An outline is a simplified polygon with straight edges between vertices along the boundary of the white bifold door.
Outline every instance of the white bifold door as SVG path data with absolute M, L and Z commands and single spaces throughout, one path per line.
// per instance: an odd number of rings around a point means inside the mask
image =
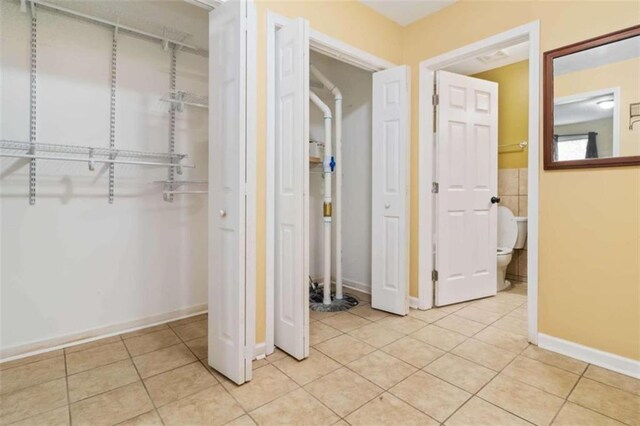
M 309 56 L 308 23 L 300 18 L 291 21 L 276 31 L 275 44 L 275 100 L 274 111 L 275 121 L 273 162 L 275 178 L 274 186 L 273 241 L 274 259 L 273 263 L 274 311 L 274 341 L 276 346 L 297 359 L 306 358 L 309 354 L 309 291 L 308 287 L 309 265 L 309 166 Z
M 247 312 L 246 297 L 246 286 L 255 284 L 246 282 L 246 197 L 247 97 L 247 38 L 248 2 L 233 0 L 219 5 L 210 13 L 209 108 L 209 237 L 208 257 L 209 261 L 209 293 L 208 364 L 236 383 L 241 384 L 251 379 L 254 336 L 246 331 L 246 322 L 254 318 L 253 312 Z
M 372 307 L 381 310 L 400 315 L 408 314 L 409 304 L 409 197 L 410 105 L 410 72 L 407 65 L 373 73 L 372 137 Z
M 309 54 L 308 23 L 302 19 L 294 19 L 276 31 L 274 55 L 274 120 L 273 143 L 269 153 L 273 174 L 272 188 L 268 198 L 275 200 L 267 231 L 273 233 L 266 238 L 274 245 L 267 250 L 273 250 L 268 279 L 273 279 L 274 297 L 274 345 L 299 360 L 309 355 L 309 297 L 308 288 L 309 266 L 309 147 Z M 402 315 L 408 314 L 408 276 L 409 230 L 408 213 L 409 155 L 409 79 L 409 68 L 404 66 L 375 73 L 373 77 L 373 204 L 372 218 L 373 272 L 372 304 L 375 308 Z
M 436 74 L 437 101 L 436 138 L 436 174 L 437 188 L 435 214 L 436 218 L 435 281 L 435 305 L 442 306 L 497 294 L 497 204 L 492 203 L 492 197 L 497 196 L 498 87 L 496 83 L 438 70 Z

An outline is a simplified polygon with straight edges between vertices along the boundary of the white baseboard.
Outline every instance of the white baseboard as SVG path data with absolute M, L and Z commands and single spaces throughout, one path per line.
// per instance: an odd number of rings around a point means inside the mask
M 358 291 L 367 294 L 371 294 L 371 288 L 370 284 L 367 284 L 343 278 L 343 287 Z
M 410 295 L 409 300 L 409 305 L 411 309 L 419 309 L 419 299 L 416 297 L 411 297 Z
M 207 312 L 207 304 L 199 304 L 165 313 L 134 320 L 61 336 L 6 348 L 0 349 L 0 362 L 9 361 L 81 344 L 108 337 L 124 333 L 197 315 Z
M 540 333 L 538 335 L 538 346 L 542 348 L 555 352 L 623 374 L 640 379 L 640 361 L 620 356 L 576 343 Z
M 266 355 L 266 342 L 259 342 L 261 343 L 256 343 L 254 349 L 254 360 L 264 358 Z

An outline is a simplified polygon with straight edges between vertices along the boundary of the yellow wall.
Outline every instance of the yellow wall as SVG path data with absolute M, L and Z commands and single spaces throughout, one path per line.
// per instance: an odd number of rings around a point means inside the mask
M 302 17 L 308 20 L 311 28 L 394 63 L 402 64 L 402 27 L 355 0 L 341 1 L 322 0 L 318 1 L 297 0 L 291 1 L 256 1 L 258 26 L 257 43 L 257 99 L 258 103 L 257 118 L 257 176 L 258 180 L 257 197 L 257 235 L 256 342 L 265 341 L 265 322 L 266 242 L 266 69 L 266 32 L 267 12 L 271 11 L 287 17 Z
M 539 332 L 631 358 L 640 359 L 640 167 L 552 171 L 540 173 Z M 595 1 L 591 2 L 544 1 L 461 1 L 405 28 L 403 60 L 412 67 L 412 93 L 411 244 L 411 287 L 413 296 L 417 294 L 418 176 L 418 63 L 423 60 L 535 20 L 541 20 L 541 51 L 545 51 L 640 23 L 640 2 Z
M 472 77 L 499 83 L 499 91 L 498 145 L 513 145 L 528 140 L 528 104 L 529 98 L 528 93 L 529 61 L 523 61 L 477 74 Z M 517 146 L 505 148 L 498 154 L 498 165 L 499 169 L 508 168 L 528 168 L 528 149 L 520 150 Z
M 631 156 L 640 155 L 640 125 L 636 125 L 631 131 L 629 127 L 629 104 L 640 101 L 640 58 L 634 58 L 580 71 L 564 74 L 554 78 L 554 97 L 561 97 L 616 87 L 620 87 L 620 123 L 619 127 L 620 137 L 620 156 Z

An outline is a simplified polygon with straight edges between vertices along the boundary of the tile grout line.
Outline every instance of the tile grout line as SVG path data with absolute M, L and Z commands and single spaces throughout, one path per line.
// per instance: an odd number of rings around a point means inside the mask
M 609 414 L 602 413 L 590 407 L 586 407 L 578 402 L 573 401 L 569 401 L 569 398 L 573 393 L 577 387 L 580 381 L 584 378 L 584 379 L 593 380 L 603 385 L 608 386 L 614 389 L 628 393 L 633 396 L 636 394 L 631 393 L 619 388 L 590 378 L 584 375 L 592 364 L 587 363 L 587 365 L 576 382 L 571 390 L 565 399 L 563 406 L 568 402 L 579 406 L 590 411 L 610 419 L 621 423 L 627 425 L 627 423 L 621 420 L 616 419 L 608 415 Z
M 205 360 L 199 358 L 183 338 L 179 334 L 175 332 L 174 328 L 169 323 L 168 326 L 172 331 L 178 338 L 187 348 L 192 354 L 196 358 L 196 362 L 203 366 L 207 372 L 217 383 L 217 385 L 221 386 L 222 390 L 232 398 L 240 408 L 245 413 L 233 419 L 226 423 L 229 423 L 245 415 L 249 415 L 249 413 L 235 397 L 226 389 L 221 381 L 216 377 L 212 373 L 209 368 L 214 369 L 208 366 L 208 359 L 207 361 L 207 365 L 205 365 Z M 208 321 L 207 323 L 207 333 L 203 336 L 197 337 L 188 341 L 190 341 L 198 339 L 204 337 L 208 337 Z M 177 401 L 184 399 L 190 396 L 194 395 L 199 392 L 194 392 L 194 393 L 183 397 L 176 400 Z M 185 324 L 180 325 L 187 325 L 200 320 L 196 320 Z M 208 346 L 207 349 L 208 352 Z
M 203 366 L 207 372 L 217 383 L 217 385 L 221 386 L 222 390 L 232 398 L 240 408 L 245 413 L 233 419 L 226 423 L 229 423 L 245 415 L 249 415 L 249 413 L 235 397 L 226 389 L 221 381 L 216 377 L 212 373 L 209 369 L 210 367 L 204 364 L 205 360 L 200 359 L 191 348 L 183 338 L 177 333 L 172 325 L 168 323 L 167 325 L 178 338 L 181 342 L 191 353 L 196 359 L 195 363 L 196 362 Z M 187 340 L 190 341 L 195 340 L 204 337 L 208 337 L 208 321 L 207 324 L 207 333 L 203 336 L 197 337 L 193 339 Z M 199 392 L 195 392 L 191 394 L 178 399 L 175 401 L 179 401 L 188 397 L 194 395 Z M 180 326 L 190 324 L 201 320 L 195 320 L 185 324 L 181 324 Z
M 456 315 L 457 317 L 480 324 L 485 325 L 482 329 L 475 333 L 471 336 L 467 336 L 456 331 L 441 326 L 436 323 L 446 318 L 456 314 L 459 311 L 469 306 L 473 306 L 473 301 L 472 303 L 454 311 L 430 323 L 428 323 L 421 319 L 414 317 L 413 318 L 426 323 L 425 327 L 420 328 L 412 333 L 405 335 L 405 337 L 411 337 L 415 339 L 412 335 L 418 331 L 426 327 L 426 325 L 432 325 L 449 332 L 458 333 L 466 339 L 449 350 L 443 352 L 443 354 L 432 360 L 424 367 L 418 370 L 424 371 L 424 368 L 431 364 L 445 355 L 449 353 L 454 356 L 460 356 L 452 352 L 456 348 L 486 329 L 502 319 L 506 318 L 514 312 L 519 309 L 526 305 L 526 301 L 521 303 L 517 306 L 510 310 L 504 313 L 497 319 L 489 324 L 485 324 L 466 318 Z M 539 362 L 544 365 L 560 369 L 569 373 L 576 374 L 572 372 L 548 363 L 531 358 L 523 354 L 532 344 L 527 341 L 527 346 L 518 352 L 505 349 L 499 346 L 494 345 L 477 339 L 473 339 L 480 342 L 515 354 L 514 358 L 501 369 L 497 371 L 490 368 L 489 369 L 497 373 L 492 379 L 491 379 L 466 401 L 452 413 L 450 417 L 469 401 L 472 397 L 477 395 L 481 390 L 491 382 L 520 356 L 524 357 L 531 360 Z M 518 382 L 526 385 L 550 395 L 560 398 L 559 396 L 548 392 L 535 386 L 530 385 L 530 384 L 514 378 Z M 482 400 L 522 419 L 530 423 L 529 421 L 510 411 L 502 407 L 500 407 L 478 396 Z M 345 334 L 350 336 L 358 340 L 368 344 L 367 342 L 357 337 L 350 334 L 351 332 L 363 327 L 365 327 L 361 326 L 347 332 L 343 332 L 339 330 L 341 334 Z M 588 366 L 587 366 L 582 373 L 572 389 L 565 399 L 565 402 L 569 396 L 573 391 L 583 374 L 587 370 Z M 438 377 L 434 376 L 435 377 L 446 382 L 451 385 L 466 392 L 469 392 L 456 385 Z M 516 335 L 518 334 L 512 331 L 503 329 L 498 327 L 493 327 L 501 331 Z M 485 368 L 488 368 L 464 357 L 460 357 L 468 361 Z M 491 313 L 495 313 L 497 312 L 488 311 L 484 309 L 480 308 L 475 308 Z M 361 377 L 357 372 L 344 365 L 347 368 L 357 374 Z M 339 337 L 339 335 L 328 339 L 326 341 Z M 330 325 L 325 323 L 321 320 L 318 320 L 324 324 L 331 327 Z M 399 382 L 398 384 L 409 378 L 408 377 Z M 419 339 L 418 340 L 430 346 L 432 346 L 425 342 L 423 342 Z M 385 347 L 381 348 L 376 348 L 376 350 L 381 350 Z M 525 336 L 519 335 L 521 337 L 529 339 Z M 597 412 L 595 413 L 601 414 L 607 417 L 609 417 L 601 413 Z M 438 350 L 444 350 L 441 348 L 436 347 Z M 364 356 L 366 356 L 375 352 L 374 351 Z M 382 327 L 389 328 L 381 324 Z M 480 299 L 483 300 L 492 300 L 490 299 Z M 425 371 L 427 374 L 431 374 L 429 372 Z M 556 416 L 558 414 L 560 410 L 557 411 Z M 389 392 L 386 389 L 385 392 Z M 392 354 L 387 354 L 392 356 Z M 390 344 L 394 342 L 388 343 Z M 385 351 L 381 351 L 385 353 Z M 328 356 L 330 355 L 324 354 Z M 393 357 L 397 359 L 399 358 Z M 424 414 L 428 414 L 423 412 Z
M 131 362 L 149 399 L 152 405 L 155 412 L 163 425 L 165 425 L 164 419 L 160 415 L 157 407 L 141 375 L 136 364 L 135 363 L 133 358 L 126 345 L 123 340 L 123 344 Z M 122 421 L 126 421 L 139 416 L 146 413 L 146 412 L 130 418 Z
M 69 423 L 70 426 L 74 423 L 72 421 L 71 410 L 71 404 L 69 388 L 69 384 L 68 377 L 69 377 L 66 357 L 66 353 L 67 352 L 63 351 L 64 360 L 65 374 L 66 391 L 67 403 L 67 407 Z
M 532 424 L 534 423 L 517 414 L 509 410 L 504 407 L 499 406 L 494 403 L 483 398 L 478 394 L 484 389 L 492 382 L 523 352 L 530 346 L 529 342 L 527 346 L 523 349 L 508 363 L 501 369 L 489 380 L 483 385 L 474 393 L 473 393 L 469 399 L 462 404 L 455 410 L 450 415 L 445 421 L 446 422 L 453 416 L 474 397 L 481 399 L 481 400 L 490 404 L 527 422 L 528 423 Z M 447 380 L 441 379 L 442 380 L 446 381 Z
M 521 419 L 521 417 L 516 414 L 511 412 L 502 407 L 496 405 L 478 396 L 479 391 L 480 392 L 488 385 L 519 357 L 524 357 L 531 360 L 539 362 L 547 366 L 554 367 L 567 372 L 575 374 L 573 372 L 557 366 L 523 355 L 532 345 L 527 343 L 527 346 L 518 352 L 513 359 L 504 366 L 501 370 L 497 371 L 490 368 L 493 372 L 497 372 L 492 378 L 473 394 L 450 415 L 445 421 L 447 421 L 464 406 L 475 396 L 490 404 L 514 415 Z M 466 338 L 464 341 L 456 345 L 451 349 L 444 351 L 440 348 L 434 347 L 441 351 L 444 353 L 430 361 L 423 367 L 416 370 L 419 371 L 423 371 L 428 374 L 431 374 L 424 369 L 443 356 L 447 354 L 451 354 L 454 356 L 459 356 L 468 361 L 486 368 L 486 367 L 462 356 L 452 353 L 455 349 L 469 340 L 475 337 L 476 335 L 495 323 L 507 317 L 520 308 L 527 302 L 523 302 L 523 303 L 511 310 L 505 313 L 499 318 L 490 324 L 486 324 L 458 315 L 455 316 L 463 319 L 481 324 L 485 327 L 471 336 L 462 335 Z M 378 351 L 388 355 L 406 364 L 406 361 L 402 360 L 383 350 L 386 347 L 405 337 L 416 339 L 411 335 L 429 325 L 433 325 L 447 331 L 460 334 L 457 331 L 448 329 L 440 326 L 435 323 L 456 313 L 468 306 L 474 306 L 470 304 L 455 311 L 448 313 L 444 316 L 432 322 L 427 322 L 421 319 L 415 317 L 411 317 L 424 323 L 424 326 L 420 328 L 420 329 L 408 334 L 400 333 L 403 335 L 395 340 L 386 344 L 382 347 L 379 348 L 371 345 L 374 349 L 373 351 L 357 359 L 362 359 L 362 358 Z M 364 343 L 368 345 L 367 342 L 349 334 L 350 333 L 358 329 L 375 323 L 385 317 L 379 319 L 375 321 L 373 321 L 355 314 L 353 314 L 368 321 L 368 323 L 347 332 L 336 329 L 330 325 L 325 323 L 321 320 L 318 320 L 326 326 L 330 327 L 338 331 L 338 335 L 329 338 L 321 342 L 315 343 L 317 345 L 341 336 L 346 335 Z M 138 370 L 137 367 L 133 361 L 133 357 L 130 352 L 124 341 L 123 335 L 116 335 L 119 337 L 119 341 L 122 341 L 128 356 L 128 358 L 132 363 L 152 403 L 154 410 L 160 419 L 164 422 L 159 415 L 158 410 L 150 396 L 150 395 Z M 572 387 L 571 391 L 564 397 L 564 401 L 563 403 L 555 414 L 552 421 L 556 419 L 562 409 L 568 401 L 568 399 L 573 393 L 581 379 L 585 377 L 585 374 L 591 364 L 587 364 Z M 67 365 L 67 351 L 64 350 L 62 355 L 65 366 L 65 374 L 67 398 L 67 406 L 69 414 L 69 419 L 71 423 L 70 408 L 71 402 L 69 398 L 69 392 L 68 377 L 69 377 Z M 295 390 L 302 389 L 309 394 L 311 394 L 304 387 L 308 385 L 326 376 L 326 375 L 320 377 L 302 386 L 297 384 L 291 377 L 277 366 L 275 364 L 277 360 L 270 362 L 266 365 L 272 364 L 279 371 L 292 380 L 296 384 L 297 388 L 280 397 L 287 395 Z M 203 360 L 200 360 L 182 337 L 177 335 L 173 327 L 167 324 L 167 328 L 170 329 L 187 348 L 189 352 L 193 354 L 196 359 L 193 363 L 199 362 L 208 369 Z M 376 396 L 349 413 L 347 416 L 358 410 L 363 406 L 369 403 L 377 397 L 386 393 L 393 395 L 389 390 L 416 374 L 414 372 L 406 378 L 395 384 L 388 389 L 382 389 L 383 393 Z M 344 364 L 321 351 L 316 349 L 325 356 L 337 362 L 340 366 L 345 368 L 379 388 L 379 386 L 350 368 L 347 364 Z M 72 376 L 110 365 L 123 361 L 124 360 L 118 360 L 118 361 L 92 368 L 70 375 Z M 7 370 L 10 370 L 14 368 L 18 368 L 38 362 L 43 362 L 54 358 L 57 356 L 51 356 L 53 357 L 43 359 L 32 363 L 26 363 L 26 364 L 8 368 Z M 513 377 L 516 381 L 532 387 L 543 392 L 557 397 L 557 396 L 537 387 L 521 381 L 514 377 Z M 141 356 L 174 346 L 176 346 L 181 343 L 176 343 L 175 345 L 171 345 L 163 348 L 159 348 L 152 351 L 139 354 L 136 356 Z M 118 342 L 111 342 L 71 353 L 79 353 L 106 345 L 107 344 L 116 343 Z M 633 394 L 610 384 L 602 382 L 598 380 L 593 380 L 595 381 L 615 389 L 621 390 L 627 393 Z M 587 407 L 577 404 L 578 405 L 590 411 L 601 415 L 611 419 L 613 419 L 607 415 L 599 412 Z M 161 374 L 192 364 L 192 363 L 189 363 L 163 372 L 149 377 L 154 377 Z M 505 350 L 505 349 L 477 339 L 473 339 L 481 342 L 481 343 L 496 347 L 497 348 Z M 246 411 L 238 401 L 239 406 L 242 407 L 244 413 L 253 419 L 249 412 Z M 438 377 L 441 380 L 457 388 L 462 389 L 456 385 Z M 337 413 L 327 406 L 329 410 L 337 415 L 341 419 L 346 421 L 344 416 L 343 418 Z M 495 327 L 501 331 L 516 334 L 511 331 Z M 145 335 L 152 334 L 153 332 L 145 333 L 135 337 L 141 337 Z M 318 400 L 315 396 L 310 395 L 324 406 L 326 406 L 323 402 Z M 418 339 L 417 340 L 430 347 L 434 346 L 431 345 Z M 381 326 L 391 330 L 394 330 L 387 326 L 380 324 Z M 189 339 L 188 342 L 200 338 L 202 337 L 197 337 L 194 339 Z M 190 324 L 199 320 L 195 320 L 183 325 Z M 431 418 L 428 414 L 418 409 L 418 410 Z M 218 379 L 214 376 L 218 383 L 222 385 Z M 412 405 L 401 399 L 405 403 L 411 406 Z M 257 409 L 265 405 L 264 404 L 255 408 Z M 50 381 L 46 381 L 38 384 L 46 383 Z M 418 368 L 408 363 L 407 363 L 413 367 Z M 105 393 L 110 391 L 106 391 L 99 394 Z M 52 410 L 46 412 L 61 408 L 59 407 Z M 98 395 L 98 394 L 92 395 L 92 397 Z M 161 332 L 165 330 L 157 330 Z M 26 419 L 33 417 L 35 416 L 31 416 Z M 476 308 L 481 310 L 483 308 Z M 210 370 L 209 373 L 213 375 Z M 183 398 L 189 397 L 187 395 Z M 29 386 L 23 389 L 31 387 Z M 228 393 L 225 387 L 225 391 Z M 151 327 L 156 327 L 156 325 Z M 274 400 L 269 402 L 276 401 Z
M 378 398 L 386 393 L 388 393 L 397 398 L 397 397 L 389 392 L 390 389 L 386 389 L 373 382 L 368 378 L 363 376 L 359 373 L 355 371 L 347 365 L 349 364 L 358 360 L 358 359 L 351 361 L 346 364 L 344 364 L 340 361 L 321 351 L 320 349 L 314 348 L 316 350 L 328 357 L 336 362 L 342 366 L 339 368 L 345 368 L 359 377 L 370 383 L 383 391 L 372 398 L 348 413 L 345 417 L 341 417 L 341 420 L 344 420 L 346 423 L 346 418 L 347 416 L 352 414 L 375 399 Z M 412 367 L 417 368 L 410 364 L 392 355 L 382 351 L 382 348 L 377 348 L 358 338 L 349 334 L 349 332 L 343 332 L 337 329 L 341 334 L 325 340 L 326 341 L 334 339 L 339 337 L 343 335 L 347 335 L 370 346 L 374 347 L 374 351 L 368 353 L 359 358 L 360 359 L 379 351 L 388 355 L 399 361 L 404 363 Z M 306 386 L 319 380 L 323 378 L 321 377 L 314 380 L 305 385 Z M 409 334 L 400 333 L 404 335 L 398 339 L 399 340 L 405 337 L 409 337 Z M 424 414 L 429 418 L 433 419 L 434 418 L 420 410 L 417 410 Z M 402 380 L 401 382 L 407 379 L 415 373 L 415 372 L 410 375 Z M 356 328 L 350 331 L 350 332 L 358 329 L 365 326 L 361 326 Z M 390 342 L 389 344 L 384 346 L 385 347 L 397 341 L 396 339 L 394 342 Z M 383 327 L 391 330 L 391 328 L 380 325 Z M 399 398 L 402 401 L 410 406 L 407 402 Z M 330 325 L 323 322 L 323 324 L 331 327 Z M 424 322 L 424 321 L 417 318 L 413 318 L 415 319 Z M 378 321 L 373 321 L 370 323 L 374 323 Z M 419 367 L 416 372 L 420 371 Z M 381 319 L 385 318 L 387 317 L 382 317 Z M 425 323 L 425 326 L 429 324 Z M 420 329 L 425 328 L 421 327 Z M 319 344 L 325 341 L 318 343 Z M 318 321 L 322 322 L 321 320 Z
M 135 330 L 103 337 L 98 336 L 92 337 L 94 338 L 101 337 L 98 339 L 87 342 L 78 344 L 74 344 L 76 341 L 69 342 L 56 349 L 49 350 L 36 354 L 15 359 L 16 360 L 7 361 L 0 363 L 0 371 L 9 370 L 15 368 L 21 367 L 53 358 L 67 353 L 66 349 L 68 349 L 79 346 L 86 345 L 115 337 L 119 337 L 122 341 L 126 340 L 123 336 L 127 334 L 134 333 L 144 330 L 149 329 L 163 325 L 170 327 L 168 323 L 194 318 L 200 315 L 206 315 L 208 312 L 201 312 L 182 318 L 172 319 L 145 327 L 144 326 Z M 64 353 L 60 355 L 54 355 L 42 359 L 36 360 L 12 367 L 9 367 L 5 369 L 1 368 L 3 364 L 39 356 L 46 354 L 52 353 L 59 350 Z M 103 343 L 103 344 L 73 352 L 70 353 L 80 352 L 109 344 L 110 343 Z M 151 333 L 150 331 L 146 333 L 140 334 L 140 336 Z M 198 321 L 196 320 L 185 323 L 186 324 Z
M 383 391 L 372 398 L 348 413 L 347 415 L 343 417 L 328 406 L 304 388 L 304 387 L 309 385 L 322 379 L 325 375 L 322 376 L 313 380 L 301 387 L 304 390 L 324 406 L 326 406 L 330 411 L 334 413 L 338 416 L 340 420 L 344 420 L 346 423 L 346 417 L 382 395 L 388 391 L 376 384 L 367 378 L 354 371 L 345 364 L 318 349 L 314 347 L 314 349 L 323 355 L 327 357 L 335 362 L 341 366 L 335 370 L 333 370 L 330 374 L 335 372 L 342 368 L 345 368 L 371 384 L 382 390 Z M 341 331 L 342 330 L 335 329 L 340 332 L 340 334 L 331 338 L 327 339 L 326 341 L 339 337 L 343 335 L 347 335 L 349 334 Z M 363 356 L 366 356 L 380 350 L 379 348 L 375 348 L 375 350 Z M 352 337 L 360 341 L 360 339 L 358 339 L 354 336 L 350 336 Z M 371 323 L 375 323 L 377 321 L 371 321 Z M 288 376 L 283 370 L 283 374 Z M 330 325 L 322 323 L 330 327 Z M 280 369 L 274 365 L 274 367 Z M 369 325 L 368 323 L 364 326 Z M 291 380 L 296 381 L 291 378 Z M 365 327 L 363 326 L 358 328 Z M 353 329 L 355 330 L 359 328 Z M 319 344 L 323 342 L 319 342 Z
M 422 371 L 426 373 L 427 374 L 431 374 L 423 369 L 426 368 L 426 367 L 448 353 L 450 353 L 455 356 L 457 356 L 451 352 L 451 351 L 463 343 L 477 334 L 481 331 L 488 327 L 490 325 L 486 325 L 481 330 L 473 334 L 473 336 L 467 336 L 457 332 L 453 330 L 450 330 L 435 324 L 434 323 L 443 319 L 451 315 L 453 315 L 460 310 L 465 308 L 466 306 L 465 306 L 460 308 L 455 311 L 449 313 L 441 318 L 438 319 L 430 323 L 427 323 L 424 321 L 418 318 L 413 318 L 418 320 L 426 323 L 427 324 L 423 327 L 405 336 L 406 337 L 410 336 L 414 333 L 424 328 L 428 325 L 433 325 L 443 329 L 444 330 L 456 333 L 461 335 L 465 337 L 465 340 L 459 344 L 447 351 L 443 351 L 443 354 L 430 361 L 427 365 L 420 369 L 418 369 L 418 371 Z M 449 417 L 453 416 L 455 413 L 471 399 L 475 396 L 487 385 L 505 369 L 510 363 L 506 365 L 498 372 L 497 372 L 495 376 L 484 385 L 475 393 L 471 394 L 471 396 L 452 413 L 445 421 L 449 419 Z M 389 389 L 385 389 L 383 393 L 390 393 L 390 394 L 395 396 L 394 394 L 390 392 L 390 389 L 391 389 L 401 383 L 408 379 L 416 373 L 413 373 L 399 382 L 394 385 L 390 388 Z M 513 309 L 501 315 L 502 316 L 495 321 L 498 321 L 505 317 L 526 303 L 527 302 L 524 302 L 519 305 Z M 433 376 L 451 385 L 468 393 L 471 393 L 467 391 L 454 384 L 447 381 L 436 376 Z M 416 409 L 430 418 L 434 418 L 428 414 L 416 407 L 403 400 L 400 398 L 404 403 L 406 403 Z M 346 365 L 344 366 L 359 376 L 365 378 L 363 379 L 368 380 L 367 378 L 362 376 L 358 373 L 350 368 Z M 520 351 L 514 358 L 518 356 L 523 352 L 529 347 L 528 343 L 527 346 Z M 394 358 L 400 360 L 398 361 L 405 362 L 395 357 L 391 354 L 387 354 Z M 381 349 L 383 348 L 377 348 L 375 349 L 381 351 Z M 366 356 L 374 352 L 376 351 L 374 351 L 364 356 Z M 468 304 L 467 306 L 472 306 L 472 304 Z M 497 408 L 500 408 L 504 410 L 504 408 L 500 407 Z M 353 337 L 357 339 L 355 336 L 351 336 Z M 422 342 L 424 343 L 428 345 L 426 342 Z M 353 411 L 353 412 L 357 411 L 357 409 Z M 514 415 L 516 414 L 514 413 L 510 413 Z M 463 317 L 462 317 L 460 318 L 467 319 Z M 522 417 L 515 415 L 520 418 Z M 443 349 L 439 348 L 437 348 L 441 350 Z M 468 360 L 468 361 L 473 362 L 473 361 Z M 509 412 L 510 411 L 506 410 L 505 411 Z M 433 419 L 437 421 L 439 420 L 435 419 Z M 474 320 L 470 320 L 468 321 L 472 321 Z M 507 330 L 503 330 L 501 331 L 505 331 Z M 342 334 L 346 334 L 348 333 L 344 333 Z M 383 351 L 382 351 L 382 352 L 387 353 Z M 475 361 L 474 364 L 476 364 Z M 491 370 L 494 371 L 496 370 Z
M 564 399 L 563 403 L 555 414 L 551 422 L 552 425 L 554 422 L 559 414 L 568 402 L 568 399 L 573 392 L 584 375 L 584 374 L 588 368 L 588 363 L 587 366 L 579 376 L 578 378 Z

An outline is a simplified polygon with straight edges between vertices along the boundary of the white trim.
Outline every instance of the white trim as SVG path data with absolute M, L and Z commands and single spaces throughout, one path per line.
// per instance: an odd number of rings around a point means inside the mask
M 539 333 L 538 338 L 539 347 L 545 349 L 555 352 L 595 365 L 635 378 L 640 379 L 640 361 L 624 357 L 614 354 L 555 337 L 543 333 Z
M 263 358 L 266 357 L 266 342 L 259 342 L 261 343 L 257 343 L 254 347 L 253 356 L 253 360 L 258 360 Z
M 431 280 L 431 271 L 433 267 L 433 233 L 426 224 L 430 224 L 435 201 L 430 190 L 433 180 L 435 166 L 432 119 L 433 109 L 431 102 L 433 91 L 433 79 L 435 71 L 488 51 L 529 40 L 529 76 L 528 181 L 528 275 L 528 335 L 530 343 L 537 343 L 538 237 L 539 185 L 539 172 L 540 74 L 539 21 L 535 21 L 421 62 L 419 66 L 419 81 L 420 85 L 419 102 L 419 205 L 419 309 L 430 309 L 433 305 L 433 284 Z
M 395 67 L 397 65 L 327 35 L 316 30 L 310 28 L 309 35 L 309 47 L 312 50 L 367 71 L 374 72 L 383 70 Z M 290 19 L 270 11 L 267 14 L 267 27 L 268 35 L 267 39 L 268 47 L 273 47 L 269 40 L 269 36 L 273 37 L 273 33 L 279 28 L 283 26 L 290 21 Z M 269 64 L 269 57 L 266 62 Z
M 410 309 L 419 309 L 419 298 L 411 296 L 409 298 L 409 305 Z
M 353 280 L 343 278 L 343 287 L 347 288 L 363 293 L 371 295 L 371 284 L 368 284 Z
M 246 176 L 245 189 L 246 193 L 245 204 L 246 211 L 245 220 L 245 339 L 246 376 L 249 381 L 252 376 L 252 355 L 255 350 L 256 342 L 256 313 L 257 223 L 257 89 L 257 17 L 256 6 L 253 0 L 247 0 L 246 28 L 247 32 L 246 47 L 246 78 L 245 135 L 246 139 L 245 154 L 245 166 Z
M 193 316 L 202 314 L 207 312 L 207 303 L 184 308 L 165 313 L 116 324 L 105 326 L 83 331 L 32 342 L 7 348 L 0 350 L 0 362 L 5 362 L 30 356 L 78 345 L 113 336 L 134 331 L 145 328 L 166 323 Z
M 269 106 L 274 104 L 275 82 L 274 74 L 275 70 L 274 56 L 275 48 L 275 31 L 290 21 L 290 19 L 268 10 L 267 15 L 267 59 L 267 133 L 266 144 L 267 156 L 266 180 L 267 184 L 266 203 L 266 310 L 266 355 L 274 353 L 274 298 L 273 265 L 274 225 L 275 215 L 273 199 L 274 198 L 275 176 L 272 166 L 275 160 L 274 143 L 275 139 L 274 130 L 275 110 Z M 395 67 L 396 65 L 310 28 L 309 35 L 310 49 L 371 72 Z M 343 285 L 348 286 L 343 279 Z M 363 291 L 356 287 L 356 290 Z
M 621 114 L 620 105 L 621 101 L 620 92 L 620 86 L 616 87 L 606 88 L 587 92 L 583 92 L 561 97 L 554 98 L 554 105 L 556 105 L 584 98 L 590 98 L 607 95 L 613 93 L 614 108 L 612 112 L 613 116 L 612 154 L 613 158 L 620 156 L 620 122 Z

